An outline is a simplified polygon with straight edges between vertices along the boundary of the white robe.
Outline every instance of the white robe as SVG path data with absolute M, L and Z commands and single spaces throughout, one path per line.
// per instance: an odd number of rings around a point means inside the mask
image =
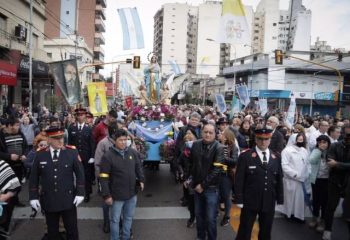
M 283 181 L 284 191 L 284 204 L 276 206 L 276 211 L 281 212 L 289 217 L 293 216 L 299 219 L 304 220 L 304 213 L 305 209 L 304 194 L 302 184 L 308 177 L 311 172 L 311 167 L 308 158 L 309 152 L 304 148 L 300 148 L 295 145 L 291 145 L 286 147 L 281 153 L 282 157 L 282 167 L 284 175 Z

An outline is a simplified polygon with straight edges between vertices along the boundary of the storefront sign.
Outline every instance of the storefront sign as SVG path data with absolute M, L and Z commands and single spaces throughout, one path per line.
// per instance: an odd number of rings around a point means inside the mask
M 49 72 L 49 68 L 47 63 L 41 61 L 33 60 L 32 63 L 32 67 L 33 75 L 36 76 L 48 76 Z M 30 69 L 29 62 L 29 58 L 25 57 L 23 58 L 22 58 L 19 64 L 19 73 L 22 73 L 29 74 L 29 67 Z
M 280 90 L 260 90 L 259 93 L 259 98 L 290 98 L 291 92 L 292 91 Z
M 314 99 L 319 100 L 334 100 L 334 93 L 330 92 L 318 92 L 320 93 L 315 93 L 314 95 Z
M 1 61 L 0 62 L 0 83 L 1 85 L 5 85 L 16 86 L 17 74 L 17 69 L 16 65 L 11 64 Z

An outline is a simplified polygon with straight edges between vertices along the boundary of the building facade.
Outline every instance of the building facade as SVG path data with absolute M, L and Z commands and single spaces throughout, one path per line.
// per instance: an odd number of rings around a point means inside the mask
M 310 105 L 313 105 L 312 113 L 327 114 L 335 115 L 338 106 L 337 97 L 337 91 L 341 88 L 343 93 L 342 104 L 346 104 L 350 101 L 349 92 L 350 89 L 346 89 L 346 82 L 350 80 L 350 71 L 347 69 L 350 59 L 349 55 L 344 56 L 343 61 L 339 62 L 332 53 L 328 58 L 327 66 L 342 70 L 340 78 L 334 71 L 324 67 L 304 62 L 294 59 L 284 59 L 283 65 L 275 65 L 274 60 L 267 54 L 256 54 L 254 55 L 245 57 L 238 59 L 235 66 L 231 60 L 231 66 L 224 69 L 224 74 L 227 82 L 231 82 L 235 74 L 237 79 L 237 84 L 246 84 L 250 92 L 250 96 L 254 98 L 267 98 L 269 103 L 270 108 L 279 108 L 285 111 L 288 107 L 292 92 L 297 100 L 298 111 L 304 114 L 310 114 Z M 292 55 L 304 55 L 304 59 L 309 59 L 311 52 L 288 52 Z M 347 114 L 350 109 L 346 109 Z M 253 64 L 250 62 L 253 58 Z
M 3 106 L 14 104 L 21 106 L 29 106 L 29 35 L 30 13 L 30 6 L 29 1 L 21 0 L 16 0 L 10 1 L 4 0 L 0 0 L 0 70 L 2 73 L 0 77 L 0 91 L 1 95 L 0 102 L 0 112 L 3 113 Z M 32 80 L 33 88 L 33 106 L 40 102 L 44 104 L 46 101 L 46 94 L 52 90 L 53 86 L 52 80 L 49 76 L 48 67 L 46 63 L 48 60 L 47 54 L 44 49 L 44 27 L 46 19 L 45 10 L 45 1 L 33 1 L 33 18 L 32 36 L 33 76 Z
M 309 51 L 311 42 L 311 18 L 312 16 L 311 11 L 306 9 L 302 4 L 302 0 L 296 0 L 290 1 L 290 5 L 288 10 L 279 10 L 279 0 L 261 0 L 258 5 L 254 15 L 252 38 L 253 53 L 262 53 L 271 54 L 276 49 L 280 49 L 284 51 L 288 50 L 303 51 Z
M 82 49 L 88 48 L 88 51 L 93 53 L 92 63 L 97 64 L 103 64 L 105 54 L 102 45 L 106 44 L 103 34 L 105 31 L 105 25 L 104 21 L 106 18 L 105 7 L 106 9 L 106 0 L 86 0 L 82 1 L 74 0 L 46 0 L 47 20 L 45 27 L 45 34 L 51 39 L 55 41 L 59 39 L 69 39 L 74 42 L 75 47 L 73 51 L 66 53 L 67 59 L 69 59 L 67 55 L 71 57 L 76 54 L 78 59 L 82 58 L 82 63 L 90 62 L 88 55 L 84 61 L 84 54 Z M 103 77 L 99 73 L 99 69 L 103 68 L 103 65 L 96 65 L 95 71 L 92 75 L 93 80 L 99 80 Z M 54 47 L 50 42 L 50 50 Z M 58 44 L 56 48 L 60 48 Z

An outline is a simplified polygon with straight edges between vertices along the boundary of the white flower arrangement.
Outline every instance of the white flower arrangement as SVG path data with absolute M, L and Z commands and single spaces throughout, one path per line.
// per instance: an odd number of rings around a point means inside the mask
M 145 121 L 142 125 L 142 127 L 146 127 L 147 125 L 147 123 Z
M 165 126 L 162 124 L 160 124 L 159 127 L 162 128 Z
M 159 131 L 159 128 L 155 128 L 155 131 Z

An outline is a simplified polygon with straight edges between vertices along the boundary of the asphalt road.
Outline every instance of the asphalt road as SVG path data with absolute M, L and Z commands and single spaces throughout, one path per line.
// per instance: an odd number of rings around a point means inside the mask
M 175 183 L 169 172 L 169 166 L 165 164 L 161 166 L 160 171 L 156 171 L 145 169 L 146 179 L 145 191 L 138 195 L 138 205 L 133 225 L 134 239 L 141 240 L 161 240 L 165 239 L 178 240 L 193 240 L 196 236 L 196 232 L 195 228 L 190 229 L 186 227 L 186 222 L 189 216 L 187 209 L 179 204 L 179 200 L 182 194 L 182 189 L 181 185 Z M 43 216 L 39 215 L 33 220 L 29 219 L 30 211 L 28 200 L 28 187 L 25 185 L 20 196 L 21 201 L 27 204 L 27 207 L 21 208 L 17 208 L 14 213 L 13 228 L 11 239 L 16 240 L 39 240 L 45 234 L 45 227 Z M 109 235 L 102 232 L 102 211 L 100 207 L 102 201 L 100 196 L 94 192 L 89 203 L 80 205 L 78 211 L 80 240 L 86 240 L 109 239 Z M 321 239 L 321 234 L 315 232 L 307 227 L 307 224 L 303 224 L 291 222 L 281 217 L 276 216 L 273 229 L 272 239 L 281 240 L 317 240 Z M 237 208 L 232 208 L 231 226 L 222 227 L 218 225 L 218 240 L 234 239 L 235 234 L 234 230 L 239 224 L 239 213 Z M 345 223 L 340 219 L 336 219 L 334 223 L 333 240 L 349 240 L 348 233 Z M 256 230 L 253 239 L 256 239 Z M 221 215 L 217 221 L 221 220 Z

